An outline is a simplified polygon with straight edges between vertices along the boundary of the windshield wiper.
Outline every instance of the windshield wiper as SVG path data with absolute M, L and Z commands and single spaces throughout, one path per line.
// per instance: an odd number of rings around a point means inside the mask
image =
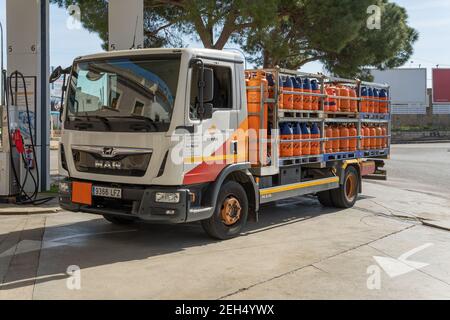
M 154 128 L 155 131 L 158 131 L 158 128 L 155 121 L 152 119 L 144 116 L 136 115 L 131 115 L 127 116 L 119 116 L 109 117 L 112 118 L 129 119 L 133 119 L 142 120 L 148 125 Z
M 89 123 L 91 118 L 100 120 L 109 131 L 111 131 L 111 127 L 109 121 L 107 117 L 96 115 L 87 115 L 87 114 L 81 117 L 86 118 L 87 122 Z M 80 116 L 76 116 L 78 117 L 75 117 L 75 121 L 85 121 L 84 119 L 80 119 Z

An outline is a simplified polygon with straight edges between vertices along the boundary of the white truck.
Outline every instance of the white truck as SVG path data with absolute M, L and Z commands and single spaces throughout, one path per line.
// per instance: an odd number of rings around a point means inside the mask
M 271 95 L 267 95 L 267 81 L 261 84 L 261 106 L 257 113 L 248 111 L 246 91 L 258 89 L 247 85 L 246 74 L 243 57 L 235 53 L 213 50 L 189 49 L 148 49 L 110 52 L 76 58 L 71 68 L 66 69 L 68 83 L 64 88 L 66 97 L 62 114 L 63 128 L 59 155 L 60 173 L 64 178 L 59 185 L 59 200 L 62 208 L 71 211 L 98 214 L 114 224 L 127 224 L 137 220 L 154 223 L 182 223 L 200 221 L 206 232 L 214 238 L 226 239 L 238 236 L 249 219 L 257 221 L 260 204 L 308 194 L 317 194 L 323 205 L 347 208 L 353 206 L 361 189 L 361 177 L 379 172 L 385 158 L 389 156 L 389 133 L 370 138 L 386 141 L 380 148 L 369 148 L 369 138 L 365 138 L 363 127 L 378 123 L 389 127 L 389 114 L 372 114 L 357 112 L 326 112 L 327 101 L 332 98 L 336 101 L 344 97 L 326 95 L 325 86 L 332 83 L 352 86 L 360 92 L 363 85 L 389 89 L 384 85 L 305 74 L 295 71 L 276 69 L 263 71 L 272 76 Z M 332 124 L 341 127 L 350 124 L 357 129 L 357 149 L 328 152 L 326 144 L 346 139 L 326 136 L 327 127 Z M 278 134 L 279 125 L 284 122 L 309 124 L 316 123 L 321 130 L 320 137 L 287 140 L 283 141 Z M 320 143 L 320 154 L 284 157 L 280 156 L 280 144 L 285 143 L 314 143 Z M 319 94 L 306 90 L 286 91 L 281 83 L 285 77 L 307 77 L 316 79 L 321 85 Z M 284 110 L 280 98 L 283 93 L 317 100 L 319 110 Z M 249 135 L 250 117 L 260 120 L 261 133 L 252 139 Z M 359 94 L 357 98 L 345 97 L 350 101 L 360 104 L 365 100 Z M 59 68 L 50 78 L 55 80 L 62 73 Z M 364 102 L 376 101 L 369 98 Z

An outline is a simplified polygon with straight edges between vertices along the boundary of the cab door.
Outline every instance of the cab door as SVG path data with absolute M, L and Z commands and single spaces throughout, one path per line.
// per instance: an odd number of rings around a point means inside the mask
M 184 184 L 194 184 L 214 181 L 220 173 L 226 166 L 239 161 L 238 144 L 234 134 L 238 128 L 238 115 L 240 110 L 238 86 L 236 85 L 237 77 L 234 63 L 204 59 L 204 68 L 213 69 L 213 100 L 204 102 L 212 105 L 212 114 L 211 118 L 201 120 L 197 113 L 198 101 L 198 91 L 199 68 L 193 67 L 188 70 L 188 94 L 187 101 L 189 105 L 185 120 L 188 127 L 193 128 L 185 150 L 184 167 L 185 171 Z

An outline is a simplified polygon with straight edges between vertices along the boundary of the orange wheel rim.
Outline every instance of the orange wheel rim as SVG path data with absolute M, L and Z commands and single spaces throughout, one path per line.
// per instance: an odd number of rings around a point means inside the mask
M 231 196 L 224 200 L 224 201 L 221 208 L 221 217 L 224 224 L 228 226 L 234 225 L 237 221 L 238 222 L 241 216 L 242 207 L 241 206 L 239 200 L 234 197 Z
M 357 192 L 356 187 L 357 183 L 356 176 L 352 174 L 348 175 L 345 182 L 345 195 L 348 201 L 351 202 L 353 201 L 356 196 Z

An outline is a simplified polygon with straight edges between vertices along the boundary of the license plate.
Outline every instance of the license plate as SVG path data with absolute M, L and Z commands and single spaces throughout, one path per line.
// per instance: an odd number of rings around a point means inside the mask
M 92 190 L 92 195 L 95 196 L 120 199 L 122 198 L 122 189 L 116 188 L 102 187 L 94 186 Z

